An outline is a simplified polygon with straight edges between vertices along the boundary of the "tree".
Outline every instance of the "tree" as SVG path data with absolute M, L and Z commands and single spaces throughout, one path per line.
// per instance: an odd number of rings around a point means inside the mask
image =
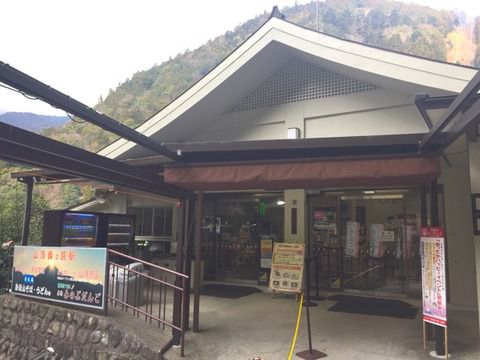
M 9 173 L 15 169 L 9 168 L 0 169 L 0 192 L 2 195 L 0 198 L 0 242 L 7 240 L 12 240 L 19 244 L 21 238 L 26 192 L 26 187 L 22 184 L 10 178 Z M 40 195 L 38 191 L 34 190 L 32 201 L 32 207 L 29 238 L 29 244 L 40 244 L 43 228 L 43 212 L 49 208 L 46 200 Z

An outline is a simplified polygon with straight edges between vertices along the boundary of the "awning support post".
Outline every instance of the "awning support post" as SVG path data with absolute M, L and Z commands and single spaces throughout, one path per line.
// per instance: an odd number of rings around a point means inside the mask
M 193 318 L 193 332 L 199 332 L 199 318 L 200 302 L 201 260 L 201 238 L 202 220 L 203 198 L 203 192 L 199 192 L 195 203 L 194 222 L 194 255 L 195 259 L 194 266 L 193 287 L 194 295 Z
M 178 201 L 175 213 L 176 217 L 176 239 L 177 243 L 176 254 L 176 272 L 183 273 L 183 254 L 186 234 L 184 234 L 184 225 L 183 227 L 185 216 L 185 201 Z M 182 315 L 182 294 L 179 290 L 174 290 L 173 317 L 173 324 L 178 327 L 181 327 Z M 181 335 L 180 331 L 172 328 L 173 345 L 180 345 Z M 175 285 L 182 286 L 182 279 L 178 276 L 176 276 Z
M 435 180 L 431 182 L 431 199 L 430 197 L 431 203 L 431 227 L 438 227 L 440 224 L 439 220 L 438 201 L 438 188 L 437 181 Z M 435 346 L 435 350 L 437 355 L 441 356 L 445 355 L 445 328 L 437 325 L 433 325 L 434 329 Z
M 30 224 L 32 204 L 33 193 L 34 181 L 34 177 L 27 177 L 25 178 L 19 178 L 18 180 L 23 183 L 27 185 L 26 195 L 23 224 L 22 229 L 22 233 L 21 242 L 22 246 L 28 246 L 28 241 Z

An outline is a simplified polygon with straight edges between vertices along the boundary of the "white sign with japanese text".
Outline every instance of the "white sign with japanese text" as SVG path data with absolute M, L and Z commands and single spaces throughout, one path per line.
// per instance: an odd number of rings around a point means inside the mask
M 445 254 L 444 233 L 442 228 L 422 228 L 421 233 L 421 242 L 420 251 L 421 255 L 422 275 L 423 320 L 443 327 L 447 326 L 446 280 L 445 269 Z
M 276 291 L 299 293 L 302 289 L 303 273 L 304 266 L 305 248 L 304 244 L 292 243 L 275 243 L 273 252 L 272 267 L 270 278 L 269 287 Z

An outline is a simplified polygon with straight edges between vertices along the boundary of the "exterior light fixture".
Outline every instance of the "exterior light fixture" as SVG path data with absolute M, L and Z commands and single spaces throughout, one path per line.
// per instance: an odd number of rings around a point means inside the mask
M 285 201 L 283 200 L 277 200 L 276 204 L 279 206 L 281 206 L 285 205 Z
M 288 128 L 287 131 L 287 139 L 299 139 L 300 137 L 300 129 L 296 127 L 292 127 L 294 128 Z

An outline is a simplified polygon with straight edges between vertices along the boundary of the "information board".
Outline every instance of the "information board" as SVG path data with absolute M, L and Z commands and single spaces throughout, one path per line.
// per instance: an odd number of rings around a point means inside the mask
M 304 244 L 290 243 L 275 243 L 273 252 L 272 265 L 269 286 L 272 290 L 283 292 L 292 292 L 297 293 L 302 291 L 305 250 Z
M 105 248 L 55 247 L 15 246 L 12 274 L 12 293 L 42 299 L 100 309 L 104 309 L 105 303 L 106 265 L 107 253 Z
M 260 268 L 265 269 L 270 269 L 272 265 L 273 243 L 273 239 L 269 238 L 261 238 L 260 241 Z
M 421 244 L 420 248 L 422 271 L 422 291 L 423 313 L 423 320 L 443 327 L 447 326 L 446 280 L 445 271 L 445 255 L 444 232 L 442 228 L 421 228 Z

